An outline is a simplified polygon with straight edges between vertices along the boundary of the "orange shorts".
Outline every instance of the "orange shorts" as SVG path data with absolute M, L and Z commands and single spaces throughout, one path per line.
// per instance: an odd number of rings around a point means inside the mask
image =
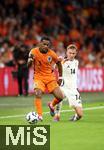
M 50 94 L 55 88 L 57 88 L 59 85 L 58 86 L 57 81 L 53 80 L 47 83 L 46 83 L 41 80 L 35 79 L 34 82 L 34 89 L 41 89 L 43 93 L 44 92 L 45 92 L 47 88 Z

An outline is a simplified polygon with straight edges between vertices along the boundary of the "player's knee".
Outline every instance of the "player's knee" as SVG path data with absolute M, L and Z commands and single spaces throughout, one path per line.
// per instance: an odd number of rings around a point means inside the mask
M 62 101 L 64 99 L 64 95 L 62 91 L 61 91 L 59 87 L 57 87 L 53 92 L 54 96 L 59 100 Z
M 62 92 L 60 95 L 60 99 L 62 100 L 66 97 L 65 96 Z
M 42 96 L 42 91 L 37 89 L 36 91 L 35 89 L 35 94 L 36 98 L 41 98 Z

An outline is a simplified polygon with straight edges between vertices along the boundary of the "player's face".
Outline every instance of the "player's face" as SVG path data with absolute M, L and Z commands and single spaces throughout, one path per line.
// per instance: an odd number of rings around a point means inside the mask
M 49 48 L 50 42 L 51 41 L 45 40 L 44 40 L 39 44 L 40 50 L 42 53 L 47 53 Z
M 77 53 L 76 49 L 69 49 L 71 48 L 67 49 L 67 54 L 66 52 L 67 57 L 69 60 L 73 60 L 77 54 Z

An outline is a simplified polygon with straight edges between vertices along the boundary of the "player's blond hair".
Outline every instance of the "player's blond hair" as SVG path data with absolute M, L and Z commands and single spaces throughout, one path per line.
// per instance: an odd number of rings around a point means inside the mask
M 75 44 L 71 44 L 67 46 L 67 50 L 70 49 L 76 49 L 76 52 L 78 50 L 77 46 Z

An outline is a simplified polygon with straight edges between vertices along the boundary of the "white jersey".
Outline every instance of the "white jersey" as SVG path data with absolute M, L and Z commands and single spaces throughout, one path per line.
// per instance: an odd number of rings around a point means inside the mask
M 79 64 L 78 60 L 75 59 L 71 61 L 69 60 L 65 60 L 62 65 L 63 69 L 63 76 L 62 74 L 63 82 L 63 86 L 61 87 L 66 88 L 67 88 L 72 90 L 77 89 L 77 79 L 78 65 Z
M 63 69 L 63 73 L 62 78 L 63 78 L 63 82 L 61 86 L 61 90 L 62 90 L 66 98 L 67 99 L 68 99 L 70 106 L 78 107 L 82 107 L 82 105 L 79 92 L 77 90 L 77 81 L 78 65 L 79 64 L 78 60 L 74 59 L 73 61 L 65 60 L 64 61 L 62 65 Z

